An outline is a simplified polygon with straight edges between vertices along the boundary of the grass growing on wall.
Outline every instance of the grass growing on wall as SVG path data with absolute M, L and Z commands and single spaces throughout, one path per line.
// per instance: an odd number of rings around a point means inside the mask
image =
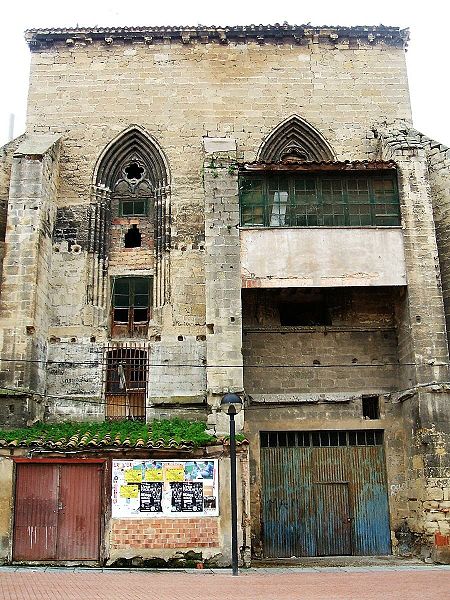
M 21 442 L 46 441 L 67 441 L 74 436 L 82 437 L 87 435 L 88 441 L 95 437 L 97 442 L 109 436 L 112 441 L 128 442 L 132 444 L 141 439 L 145 442 L 150 441 L 163 441 L 167 443 L 174 441 L 178 443 L 190 443 L 197 447 L 215 442 L 217 438 L 206 433 L 206 423 L 175 418 L 168 420 L 155 421 L 148 423 L 129 420 L 117 421 L 91 422 L 38 423 L 30 427 L 11 429 L 0 429 L 0 440 L 11 442 L 16 440 Z

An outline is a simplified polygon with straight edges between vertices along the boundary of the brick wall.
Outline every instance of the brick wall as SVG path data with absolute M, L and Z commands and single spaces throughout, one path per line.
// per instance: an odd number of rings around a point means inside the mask
M 202 518 L 173 519 L 167 518 L 143 519 L 121 519 L 112 521 L 111 550 L 148 549 L 188 548 L 207 547 L 219 547 L 218 519 L 211 517 Z
M 109 266 L 130 269 L 148 269 L 153 267 L 154 261 L 154 223 L 148 219 L 135 217 L 127 218 L 114 218 L 110 229 L 111 243 L 109 259 Z M 136 225 L 141 235 L 141 247 L 125 248 L 125 235 L 133 225 Z

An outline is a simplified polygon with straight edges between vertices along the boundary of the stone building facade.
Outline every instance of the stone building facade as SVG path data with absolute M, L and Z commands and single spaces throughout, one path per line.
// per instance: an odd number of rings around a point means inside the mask
M 257 556 L 414 553 L 440 561 L 450 561 L 450 429 L 447 320 L 450 309 L 449 241 L 447 231 L 450 150 L 412 129 L 405 60 L 408 32 L 386 26 L 346 28 L 277 25 L 221 28 L 113 28 L 33 30 L 26 33 L 32 59 L 26 135 L 3 147 L 0 173 L 2 274 L 0 305 L 1 417 L 6 427 L 33 421 L 185 418 L 206 421 L 211 431 L 226 433 L 228 419 L 220 411 L 220 400 L 225 392 L 238 392 L 246 401 L 238 423 L 249 442 L 252 552 Z

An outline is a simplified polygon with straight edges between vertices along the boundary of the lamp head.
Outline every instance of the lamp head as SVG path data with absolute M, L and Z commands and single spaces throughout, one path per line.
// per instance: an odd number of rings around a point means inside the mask
M 222 411 L 229 415 L 234 415 L 240 412 L 242 408 L 242 399 L 236 394 L 232 393 L 228 393 L 223 396 L 221 403 L 221 407 Z

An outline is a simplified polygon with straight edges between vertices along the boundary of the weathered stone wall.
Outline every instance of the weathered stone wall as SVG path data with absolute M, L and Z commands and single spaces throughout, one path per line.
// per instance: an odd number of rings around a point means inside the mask
M 239 207 L 236 162 L 235 140 L 216 140 L 205 138 L 204 143 L 205 150 L 204 183 L 205 188 L 206 298 L 207 389 L 209 401 L 214 408 L 208 422 L 220 432 L 226 432 L 228 427 L 228 418 L 220 412 L 216 412 L 222 396 L 226 392 L 243 392 L 242 367 L 242 328 L 239 257 Z
M 2 266 L 5 249 L 5 240 L 9 191 L 11 172 L 12 158 L 15 151 L 23 139 L 23 136 L 21 136 L 0 148 L 0 270 Z M 0 294 L 1 292 L 1 285 L 0 287 Z
M 288 43 L 259 45 L 253 42 L 208 43 L 124 44 L 119 41 L 109 46 L 104 43 L 61 45 L 33 52 L 28 124 L 31 131 L 65 131 L 59 204 L 69 210 L 90 201 L 92 177 L 97 160 L 106 145 L 122 130 L 134 122 L 140 124 L 158 140 L 167 156 L 172 176 L 172 205 L 171 310 L 165 314 L 164 325 L 175 333 L 204 334 L 205 301 L 202 281 L 193 286 L 190 281 L 193 269 L 202 278 L 205 253 L 201 249 L 204 233 L 204 209 L 202 136 L 215 137 L 229 136 L 236 140 L 240 156 L 252 161 L 264 137 L 282 120 L 294 113 L 299 113 L 322 131 L 340 159 L 369 158 L 377 145 L 369 125 L 393 117 L 410 119 L 403 49 L 382 44 L 350 46 L 344 42 L 292 46 Z M 186 304 L 186 292 L 193 298 Z M 116 82 L 112 92 L 110 81 Z
M 403 400 L 402 411 L 405 417 L 405 427 L 404 431 L 405 443 L 409 455 L 404 476 L 404 488 L 402 494 L 407 502 L 402 520 L 396 533 L 399 554 L 417 553 L 423 558 L 445 563 L 450 562 L 450 464 L 448 451 L 450 440 L 450 419 L 448 407 L 449 399 L 448 388 L 437 386 L 429 386 L 418 390 Z
M 10 556 L 12 524 L 13 490 L 13 462 L 4 456 L 0 456 L 0 564 L 7 562 Z
M 156 137 L 167 155 L 173 179 L 175 222 L 179 210 L 189 209 L 184 229 L 192 235 L 204 228 L 191 207 L 202 208 L 201 174 L 202 166 L 200 141 L 202 136 L 235 138 L 245 160 L 253 160 L 262 141 L 280 121 L 297 112 L 321 131 L 340 159 L 366 158 L 374 152 L 376 142 L 369 128 L 387 119 L 411 119 L 403 48 L 362 42 L 351 47 L 343 43 L 313 43 L 296 46 L 287 41 L 258 44 L 253 41 L 231 42 L 227 44 L 192 42 L 186 45 L 175 41 L 150 45 L 138 42 L 126 44 L 118 40 L 109 46 L 103 42 L 63 44 L 33 51 L 27 128 L 31 130 L 69 132 L 61 193 L 65 204 L 72 204 L 81 198 L 88 199 L 93 168 L 100 153 L 116 134 L 132 123 L 139 123 Z
M 75 391 L 68 382 L 80 376 L 80 394 L 86 398 L 92 392 L 95 412 L 101 376 L 97 373 L 90 393 L 85 388 L 85 366 L 74 363 L 89 361 L 91 343 L 103 347 L 108 338 L 110 302 L 108 291 L 101 306 L 89 306 L 86 300 L 92 269 L 89 252 L 89 208 L 95 167 L 106 145 L 133 122 L 139 124 L 157 140 L 166 155 L 171 175 L 171 241 L 170 264 L 164 275 L 170 277 L 169 300 L 164 307 L 155 309 L 149 329 L 152 361 L 160 361 L 150 372 L 149 406 L 175 398 L 179 404 L 203 402 L 207 387 L 212 405 L 226 389 L 242 390 L 240 347 L 239 249 L 236 159 L 254 160 L 263 139 L 278 123 L 296 112 L 316 126 L 330 143 L 339 159 L 372 158 L 378 143 L 369 127 L 388 118 L 410 119 L 403 48 L 382 42 L 323 42 L 318 39 L 295 47 L 286 41 L 261 45 L 246 39 L 227 43 L 173 42 L 142 43 L 106 42 L 58 44 L 48 48 L 33 46 L 28 119 L 28 130 L 36 132 L 64 132 L 60 170 L 60 188 L 57 200 L 58 212 L 54 229 L 51 280 L 51 327 L 47 335 L 55 340 L 49 352 L 56 360 L 61 343 L 77 349 L 72 356 L 74 367 L 49 365 L 48 386 L 52 393 L 71 396 Z M 109 275 L 127 275 L 139 272 L 153 273 L 153 251 L 150 227 L 143 227 L 143 247 L 134 249 L 123 249 L 123 235 L 132 220 L 115 219 L 110 232 Z M 208 140 L 230 138 L 233 149 L 205 145 L 206 161 L 201 138 Z M 206 337 L 209 368 L 206 375 L 202 340 Z M 227 368 L 236 363 L 237 370 Z
M 402 221 L 404 232 L 405 259 L 408 277 L 407 307 L 403 313 L 407 323 L 406 329 L 402 330 L 407 339 L 399 339 L 399 345 L 409 345 L 414 369 L 415 383 L 425 383 L 447 379 L 449 359 L 444 310 L 435 227 L 433 216 L 432 198 L 425 152 L 421 143 L 405 129 L 392 129 L 383 136 L 383 158 L 395 160 L 398 165 L 399 187 Z
M 394 307 L 400 292 L 394 288 L 349 288 L 345 290 L 327 290 L 327 304 L 330 308 L 330 324 L 314 326 L 282 326 L 280 322 L 280 308 L 282 301 L 309 298 L 314 290 L 293 290 L 243 290 L 243 328 L 244 380 L 246 393 L 259 399 L 293 401 L 313 395 L 342 392 L 365 393 L 377 393 L 397 389 L 399 371 L 394 313 Z M 309 304 L 294 304 L 300 313 Z
M 40 394 L 45 388 L 45 366 L 48 326 L 50 317 L 49 304 L 52 244 L 51 234 L 56 213 L 56 202 L 58 174 L 59 145 L 57 136 L 32 136 L 23 141 L 16 150 L 13 160 L 9 197 L 6 238 L 6 248 L 2 277 L 3 293 L 0 306 L 1 354 L 3 362 L 1 371 L 3 384 L 7 387 L 24 387 Z
M 432 194 L 433 207 L 437 241 L 439 252 L 439 259 L 441 271 L 442 284 L 447 326 L 447 334 L 450 330 L 450 233 L 450 149 L 442 144 L 429 139 L 418 133 L 419 138 L 423 143 L 427 156 Z

